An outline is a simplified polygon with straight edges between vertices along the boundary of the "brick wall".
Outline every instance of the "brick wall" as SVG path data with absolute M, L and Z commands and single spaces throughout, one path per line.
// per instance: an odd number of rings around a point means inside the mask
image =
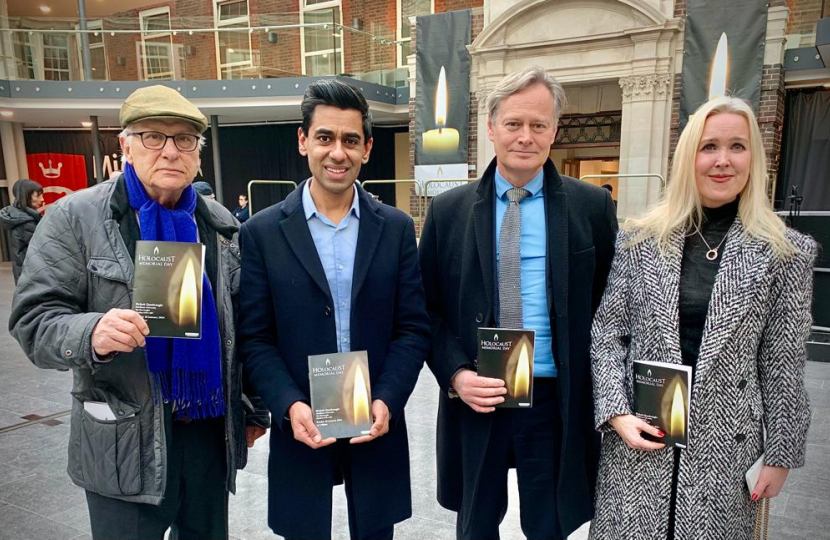
M 269 42 L 267 34 L 263 31 L 257 32 L 253 47 L 258 49 L 260 56 L 261 75 L 268 78 L 297 76 L 302 72 L 300 38 L 300 28 L 294 28 L 275 31 L 276 43 Z M 299 24 L 299 2 L 295 0 L 249 0 L 252 25 L 256 26 L 281 25 L 290 25 Z
M 434 5 L 435 13 L 440 13 L 458 10 L 477 8 L 483 7 L 483 0 L 435 0 Z
M 783 129 L 783 124 L 785 105 L 785 93 L 784 72 L 782 64 L 764 65 L 762 74 L 760 108 L 758 119 L 768 162 L 768 173 L 770 180 L 768 187 L 771 190 L 778 173 L 780 158 Z
M 184 78 L 195 80 L 215 79 L 220 78 L 217 69 L 216 38 L 214 33 L 195 33 L 191 36 L 186 32 L 182 32 L 173 38 L 175 44 L 181 44 L 184 48 L 185 66 L 182 74 Z M 212 0 L 175 0 L 175 8 L 170 15 L 183 18 L 195 17 L 194 22 L 198 21 L 196 26 L 203 27 L 212 27 L 213 14 Z M 174 19 L 174 26 L 180 23 Z
M 799 44 L 803 47 L 815 45 L 815 39 L 816 23 L 821 16 L 822 0 L 783 0 L 790 9 L 788 21 L 788 34 L 814 34 L 811 36 L 805 36 Z
M 343 37 L 344 42 L 343 46 L 346 53 L 345 62 L 345 73 L 357 74 L 382 69 L 390 69 L 396 65 L 397 51 L 395 44 L 385 44 L 361 33 L 346 31 Z M 343 12 L 343 25 L 353 27 L 355 20 L 359 20 L 362 25 L 363 31 L 373 35 L 390 41 L 396 39 L 397 17 L 395 0 L 343 0 L 342 8 Z

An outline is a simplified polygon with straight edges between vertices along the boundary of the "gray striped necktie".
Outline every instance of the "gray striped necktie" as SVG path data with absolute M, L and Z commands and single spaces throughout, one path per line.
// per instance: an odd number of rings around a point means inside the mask
M 499 237 L 499 248 L 498 279 L 500 316 L 499 320 L 501 328 L 523 328 L 523 319 L 521 289 L 521 267 L 520 252 L 521 230 L 521 211 L 520 202 L 531 194 L 525 188 L 512 188 L 507 191 L 509 202 L 504 214 Z

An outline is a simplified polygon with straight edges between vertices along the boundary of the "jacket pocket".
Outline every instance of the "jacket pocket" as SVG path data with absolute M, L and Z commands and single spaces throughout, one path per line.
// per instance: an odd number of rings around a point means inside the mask
M 98 418 L 82 408 L 80 440 L 80 453 L 81 469 L 87 488 L 102 495 L 135 495 L 141 491 L 141 432 L 139 417 L 140 407 L 134 404 L 118 400 L 100 389 L 94 389 L 74 395 L 82 405 L 88 401 L 99 401 L 107 403 L 117 419 L 111 420 Z

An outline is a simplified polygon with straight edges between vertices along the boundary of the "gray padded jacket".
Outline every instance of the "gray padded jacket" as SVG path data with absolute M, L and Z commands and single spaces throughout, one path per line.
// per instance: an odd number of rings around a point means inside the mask
M 141 237 L 137 221 L 128 201 L 124 179 L 120 177 L 61 199 L 46 215 L 32 239 L 14 300 L 9 325 L 12 333 L 32 362 L 41 368 L 72 369 L 74 379 L 69 451 L 68 472 L 74 484 L 102 495 L 128 501 L 159 504 L 166 490 L 167 440 L 171 423 L 169 408 L 165 414 L 160 391 L 150 378 L 143 348 L 117 355 L 107 363 L 95 361 L 91 347 L 91 332 L 101 317 L 112 308 L 131 308 L 135 242 Z M 247 460 L 245 424 L 269 427 L 267 412 L 256 397 L 243 404 L 241 367 L 236 357 L 235 314 L 239 284 L 240 254 L 237 239 L 238 223 L 222 205 L 198 197 L 195 215 L 200 239 L 206 246 L 205 267 L 214 292 L 222 342 L 228 489 L 234 493 L 236 472 Z M 106 401 L 118 417 L 115 421 L 101 421 L 84 412 L 84 401 Z

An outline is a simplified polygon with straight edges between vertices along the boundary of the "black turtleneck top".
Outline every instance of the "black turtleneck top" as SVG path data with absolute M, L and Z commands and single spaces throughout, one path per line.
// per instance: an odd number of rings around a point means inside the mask
M 705 239 L 706 244 L 694 228 L 687 233 L 683 252 L 679 290 L 679 325 L 680 345 L 683 363 L 695 367 L 698 357 L 711 294 L 726 245 L 725 238 L 737 215 L 738 209 L 738 199 L 718 208 L 703 208 L 704 217 L 700 231 Z M 716 259 L 711 261 L 706 258 L 706 254 L 709 250 L 706 243 L 713 248 L 721 244 Z

